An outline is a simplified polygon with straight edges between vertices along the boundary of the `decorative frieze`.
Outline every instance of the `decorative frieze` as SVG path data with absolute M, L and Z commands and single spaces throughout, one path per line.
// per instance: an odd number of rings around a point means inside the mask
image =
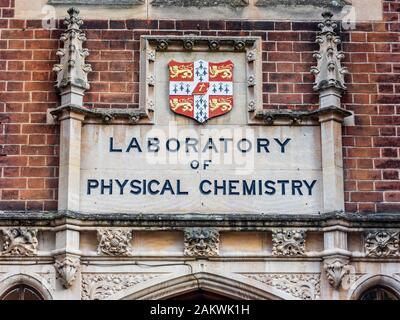
M 382 231 L 374 231 L 366 234 L 365 239 L 365 247 L 367 256 L 376 257 L 395 257 L 400 256 L 400 232 Z
M 18 228 L 8 228 L 2 229 L 3 241 L 3 246 L 0 255 L 7 256 L 33 256 L 37 254 L 37 248 L 38 244 L 37 235 L 38 230 L 29 228 L 20 227 Z
M 305 242 L 306 232 L 303 230 L 297 229 L 299 230 L 289 229 L 282 229 L 278 230 L 273 230 L 272 237 L 273 248 L 272 249 L 272 254 L 278 256 L 290 256 L 303 255 L 305 252 Z
M 309 274 L 305 273 L 289 273 L 285 274 L 279 273 L 274 274 L 272 273 L 250 273 L 246 274 L 241 274 L 247 277 L 258 281 L 282 291 L 283 291 L 293 296 L 293 297 L 305 300 L 314 300 L 319 299 L 320 295 L 320 274 L 318 273 Z
M 195 7 L 199 8 L 208 7 L 221 6 L 242 7 L 247 6 L 250 2 L 247 0 L 152 0 L 151 5 L 158 7 Z
M 188 256 L 203 257 L 215 256 L 219 255 L 219 233 L 217 229 L 211 228 L 187 228 L 184 232 L 184 255 Z
M 85 33 L 80 28 L 84 21 L 79 16 L 79 10 L 73 7 L 68 10 L 69 17 L 66 17 L 64 23 L 67 27 L 66 31 L 61 35 L 60 40 L 64 43 L 64 47 L 58 50 L 57 54 L 60 58 L 60 64 L 55 64 L 53 69 L 57 74 L 57 79 L 56 86 L 59 90 L 62 97 L 61 104 L 75 104 L 80 106 L 83 105 L 83 98 L 84 92 L 90 88 L 88 80 L 88 73 L 92 70 L 90 64 L 85 63 L 85 59 L 89 54 L 88 49 L 83 49 L 82 45 L 86 38 Z
M 61 255 L 56 257 L 54 266 L 56 271 L 57 276 L 60 280 L 64 287 L 67 288 L 71 287 L 76 278 L 76 275 L 79 270 L 80 266 L 80 259 L 78 256 L 68 255 Z
M 82 274 L 82 289 L 81 294 L 82 300 L 100 300 L 105 299 L 121 291 L 135 286 L 139 284 L 159 276 L 160 274 L 141 273 L 129 274 L 120 274 L 117 273 L 113 274 Z
M 132 230 L 116 229 L 98 229 L 98 238 L 99 242 L 98 249 L 98 254 L 102 255 L 117 256 L 129 256 L 133 254 L 133 250 L 130 243 L 133 237 Z

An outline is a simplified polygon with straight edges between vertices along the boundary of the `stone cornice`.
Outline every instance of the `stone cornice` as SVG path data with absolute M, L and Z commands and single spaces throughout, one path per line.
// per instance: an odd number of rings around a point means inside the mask
M 335 212 L 320 214 L 307 214 L 303 215 L 291 214 L 226 214 L 222 215 L 218 214 L 135 214 L 113 213 L 89 213 L 66 211 L 1 211 L 0 216 L 0 226 L 19 226 L 56 227 L 66 225 L 87 228 L 103 226 L 120 226 L 150 230 L 180 230 L 187 227 L 214 227 L 226 230 L 247 231 L 262 231 L 278 227 L 302 227 L 318 231 L 328 227 L 339 226 L 343 228 L 347 228 L 351 231 L 361 231 L 357 228 L 375 229 L 379 228 L 394 229 L 400 227 L 400 213 L 384 213 L 364 214 Z

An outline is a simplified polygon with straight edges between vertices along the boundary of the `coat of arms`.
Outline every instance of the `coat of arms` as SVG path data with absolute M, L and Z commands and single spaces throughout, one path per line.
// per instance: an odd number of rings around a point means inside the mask
M 231 60 L 217 63 L 208 62 L 203 60 L 198 60 L 194 62 L 179 62 L 172 60 L 169 64 L 169 78 L 170 82 L 169 89 L 169 104 L 172 111 L 174 112 L 194 119 L 200 123 L 203 123 L 209 119 L 225 114 L 232 110 L 233 104 L 233 72 L 234 64 Z

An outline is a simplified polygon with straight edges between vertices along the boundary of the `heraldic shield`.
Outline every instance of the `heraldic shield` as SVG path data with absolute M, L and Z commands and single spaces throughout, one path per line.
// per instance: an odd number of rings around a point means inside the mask
M 234 64 L 231 60 L 217 63 L 208 62 L 203 60 L 199 60 L 192 62 L 178 62 L 173 60 L 169 62 L 169 104 L 172 111 L 174 112 L 194 119 L 200 123 L 204 123 L 208 119 L 223 115 L 232 110 L 233 106 L 233 72 Z

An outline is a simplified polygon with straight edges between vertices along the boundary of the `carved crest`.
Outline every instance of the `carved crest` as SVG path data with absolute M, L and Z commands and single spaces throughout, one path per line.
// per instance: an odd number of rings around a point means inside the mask
M 193 62 L 178 62 L 173 60 L 168 64 L 170 85 L 169 92 L 170 95 L 169 100 L 170 109 L 175 113 L 192 118 L 201 123 L 203 123 L 209 119 L 225 114 L 233 109 L 233 73 L 234 65 L 232 61 L 228 61 L 216 63 L 200 60 Z
M 76 278 L 76 275 L 80 267 L 80 258 L 75 256 L 69 255 L 63 255 L 58 257 L 57 256 L 54 266 L 58 277 L 62 283 L 65 288 L 67 288 L 71 287 L 73 283 Z

